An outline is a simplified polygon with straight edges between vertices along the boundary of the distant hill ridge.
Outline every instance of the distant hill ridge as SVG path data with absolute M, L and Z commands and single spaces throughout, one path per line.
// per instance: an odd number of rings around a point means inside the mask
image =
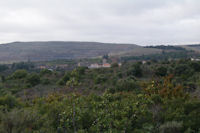
M 75 42 L 71 41 L 67 42 L 61 41 L 53 41 L 41 42 L 37 41 L 39 42 L 16 42 L 4 44 L 0 45 L 0 62 L 11 62 L 22 61 L 26 61 L 29 59 L 32 61 L 44 61 L 48 60 L 65 59 L 89 58 L 91 58 L 101 56 L 107 54 L 116 54 L 130 52 L 133 50 L 139 49 L 143 49 L 143 47 L 133 44 L 118 44 L 110 43 L 90 42 Z
M 27 60 L 36 61 L 46 61 L 62 59 L 73 59 L 88 58 L 92 58 L 102 56 L 107 54 L 110 55 L 118 57 L 127 56 L 139 56 L 153 54 L 161 53 L 164 50 L 192 50 L 200 53 L 200 44 L 192 45 L 183 45 L 177 46 L 173 45 L 165 46 L 162 45 L 158 46 L 151 46 L 145 47 L 139 46 L 135 44 L 106 43 L 96 42 L 88 42 L 68 41 L 37 41 L 33 42 L 17 42 L 2 44 L 0 46 L 0 63 L 8 63 L 24 61 L 29 61 Z

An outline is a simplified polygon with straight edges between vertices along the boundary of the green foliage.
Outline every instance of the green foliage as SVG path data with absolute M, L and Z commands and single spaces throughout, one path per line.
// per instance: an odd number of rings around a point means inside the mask
M 157 68 L 155 72 L 156 75 L 159 76 L 166 76 L 167 74 L 167 68 L 162 66 L 161 66 Z
M 49 116 L 55 119 L 55 128 L 59 129 L 59 131 L 73 132 L 75 131 L 80 132 L 78 131 L 93 132 L 105 132 L 110 131 L 114 132 L 116 131 L 121 132 L 125 131 L 126 132 L 131 132 L 135 128 L 141 128 L 141 123 L 146 122 L 150 122 L 151 118 L 150 112 L 147 111 L 147 106 L 145 106 L 145 102 L 142 98 L 138 98 L 133 95 L 123 94 L 118 94 L 112 95 L 107 93 L 102 96 L 98 96 L 92 95 L 85 97 L 77 95 L 71 95 L 58 102 L 55 101 L 48 106 L 48 112 L 52 115 Z M 152 126 L 144 126 L 146 130 L 151 130 Z M 143 116 L 144 114 L 148 116 L 145 119 Z M 141 104 L 137 104 L 139 100 Z M 135 123 L 135 126 L 130 126 Z M 52 110 L 54 114 L 50 113 Z
M 77 68 L 76 69 L 77 73 L 80 75 L 84 75 L 87 68 L 88 67 L 79 67 Z
M 111 68 L 114 68 L 119 67 L 118 63 L 113 63 L 112 65 L 111 63 Z
M 52 73 L 53 72 L 47 69 L 42 69 L 40 72 L 41 77 L 42 76 L 47 75 L 51 75 Z
M 138 56 L 129 56 L 121 57 L 121 60 L 125 61 L 138 60 L 147 60 L 156 61 L 172 59 L 174 60 L 179 59 L 188 59 L 193 57 L 198 58 L 199 58 L 200 54 L 196 52 L 192 51 L 184 50 L 179 50 L 177 51 L 173 51 L 163 52 L 159 54 L 153 54 Z
M 11 68 L 15 70 L 20 69 L 22 69 L 29 70 L 34 68 L 34 64 L 30 62 L 20 62 L 18 63 L 13 63 L 11 67 Z
M 200 72 L 200 63 L 198 62 L 191 62 L 190 65 L 191 68 L 198 72 Z
M 155 48 L 165 50 L 179 50 L 186 51 L 186 49 L 178 46 L 171 46 L 167 45 L 169 46 L 161 45 L 157 45 L 159 46 L 147 46 L 144 48 Z
M 175 73 L 176 75 L 187 74 L 187 70 L 190 69 L 187 65 L 178 65 L 175 69 Z
M 0 72 L 2 72 L 8 69 L 8 66 L 6 65 L 0 65 Z
M 79 84 L 79 82 L 75 79 L 77 78 L 71 78 L 68 82 L 67 80 L 66 86 L 71 87 L 69 88 L 76 89 L 74 87 L 78 86 Z
M 1 77 L 1 81 L 4 83 L 6 80 L 5 76 L 3 74 Z
M 127 74 L 130 75 L 136 76 L 137 77 L 141 77 L 142 75 L 142 71 L 141 66 L 138 62 L 137 64 L 134 64 L 133 67 L 132 67 L 129 69 Z
M 161 125 L 159 129 L 160 129 L 160 133 L 181 133 L 182 123 L 183 122 L 170 121 L 172 122 L 167 122 L 162 125 Z
M 68 72 L 56 83 L 59 85 L 66 85 L 66 82 L 70 79 L 71 75 L 72 74 Z
M 47 70 L 37 71 L 31 73 L 24 70 L 18 70 L 13 73 L 2 72 L 2 75 L 7 77 L 4 82 L 0 82 L 0 132 L 5 133 L 9 132 L 32 133 L 54 133 L 58 132 L 62 133 L 69 132 L 85 133 L 106 132 L 111 132 L 157 133 L 180 133 L 199 132 L 200 114 L 199 83 L 200 79 L 198 67 L 198 62 L 187 60 L 163 61 L 151 62 L 147 64 L 128 62 L 124 63 L 121 67 L 117 67 L 94 69 L 88 69 L 84 67 L 79 67 L 69 72 L 57 71 L 51 72 Z
M 131 91 L 136 90 L 134 91 L 139 90 L 139 88 L 140 88 L 138 83 L 132 79 L 120 79 L 122 80 L 118 80 L 116 86 L 116 90 L 117 92 L 122 91 Z
M 29 74 L 26 80 L 26 83 L 30 85 L 30 86 L 34 86 L 39 84 L 40 82 L 40 76 L 38 74 L 34 73 L 30 74 Z
M 81 76 L 81 74 L 84 74 L 85 73 L 85 69 L 87 68 L 81 67 L 78 68 L 73 70 L 74 71 L 68 72 L 59 80 L 57 82 L 58 85 L 66 85 L 68 81 L 72 78 L 73 78 L 78 81 L 79 81 L 79 80 Z
M 11 76 L 11 78 L 15 79 L 19 79 L 26 78 L 26 77 L 28 74 L 29 73 L 25 70 L 16 70 Z
M 1 123 L 0 124 L 0 132 L 5 133 L 26 133 L 43 132 L 49 132 L 51 128 L 49 127 L 45 129 L 42 128 L 45 127 L 46 122 L 42 120 L 42 117 L 38 115 L 38 114 L 35 110 L 25 109 L 15 109 L 10 112 L 1 113 L 0 118 Z
M 199 130 L 199 125 L 200 121 L 199 116 L 200 118 L 199 110 L 200 112 L 200 103 L 199 99 L 192 99 L 188 101 L 184 104 L 184 112 L 187 116 L 185 120 L 184 118 L 184 126 L 186 130 L 186 128 L 190 129 L 189 128 L 194 130 L 197 131 Z
M 104 83 L 107 79 L 104 75 L 98 75 L 98 77 L 97 75 L 94 81 L 95 83 L 96 84 Z
M 48 78 L 45 78 L 41 79 L 41 84 L 46 85 L 52 84 L 51 83 L 51 82 Z
M 17 99 L 13 96 L 9 94 L 6 95 L 2 97 L 0 97 L 0 107 L 4 109 L 8 110 L 18 107 L 20 107 L 21 104 L 20 103 L 18 99 Z
M 187 64 L 181 64 L 177 66 L 176 66 L 174 71 L 175 75 L 180 77 L 180 79 L 185 80 L 186 80 L 194 74 L 194 70 Z

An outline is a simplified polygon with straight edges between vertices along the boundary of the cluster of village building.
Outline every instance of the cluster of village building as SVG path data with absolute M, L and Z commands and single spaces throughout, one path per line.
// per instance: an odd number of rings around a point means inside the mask
M 60 64 L 48 66 L 49 65 L 40 65 L 36 67 L 39 69 L 48 69 L 54 71 L 52 70 L 61 69 L 66 69 L 64 70 L 72 69 L 77 66 L 83 66 L 87 67 L 91 69 L 104 68 L 110 68 L 111 66 L 111 64 L 106 61 L 108 60 L 104 59 L 103 59 L 102 63 L 84 64 L 80 62 L 76 65 L 72 67 L 71 65 L 71 67 L 67 64 Z M 192 58 L 189 60 L 194 61 L 200 61 L 200 59 Z M 142 61 L 142 64 L 146 64 L 146 61 Z M 121 63 L 118 63 L 118 66 L 121 66 Z
M 111 64 L 106 61 L 108 60 L 104 59 L 103 58 L 103 63 L 101 64 L 96 63 L 92 64 L 90 64 L 90 66 L 87 67 L 93 69 L 98 68 L 110 68 L 111 66 Z M 118 63 L 118 66 L 121 66 L 121 63 Z
M 62 69 L 67 69 L 68 67 L 67 63 L 66 65 L 61 65 L 51 66 L 45 65 L 41 65 L 36 68 L 40 69 L 47 69 L 51 70 Z M 96 63 L 92 64 L 88 65 L 90 66 L 85 66 L 92 69 L 97 68 L 107 68 L 111 67 L 111 64 L 109 63 L 97 64 L 99 63 Z M 79 65 L 79 62 L 77 66 L 81 66 L 83 65 Z
M 110 68 L 111 66 L 111 64 L 106 61 L 108 60 L 103 59 L 102 63 L 92 63 L 94 64 L 89 63 L 85 63 L 79 62 L 78 64 L 73 66 L 73 68 L 77 66 L 81 67 L 82 66 L 87 67 L 91 69 L 100 68 Z M 70 66 L 71 65 L 65 64 L 58 64 L 56 65 L 40 65 L 36 67 L 39 69 L 47 69 L 51 70 L 62 69 L 68 70 Z M 118 63 L 118 66 L 121 66 L 121 63 Z
M 111 67 L 111 64 L 107 63 L 100 64 L 96 63 L 95 64 L 91 64 L 88 68 L 107 68 Z

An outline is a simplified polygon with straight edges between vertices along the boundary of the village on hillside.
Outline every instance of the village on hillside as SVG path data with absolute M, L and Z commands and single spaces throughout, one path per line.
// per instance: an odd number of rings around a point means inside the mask
M 36 68 L 39 69 L 47 69 L 52 71 L 60 69 L 61 70 L 71 70 L 77 67 L 86 67 L 90 69 L 105 68 L 110 68 L 114 63 L 118 65 L 119 66 L 123 65 L 122 64 L 119 60 L 120 59 L 114 58 L 110 58 L 107 56 L 102 56 L 101 58 L 95 61 L 87 60 L 80 60 L 68 63 L 68 62 L 65 63 L 64 61 L 59 64 L 59 63 L 54 64 L 50 64 L 45 62 L 43 62 L 36 64 Z

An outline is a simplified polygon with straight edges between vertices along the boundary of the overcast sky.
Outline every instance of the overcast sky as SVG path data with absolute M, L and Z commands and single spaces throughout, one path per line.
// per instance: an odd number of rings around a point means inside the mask
M 200 0 L 0 0 L 0 43 L 16 41 L 50 41 L 54 40 L 63 41 L 95 41 L 104 42 L 127 43 L 132 43 L 141 45 L 164 44 L 172 44 L 195 43 L 200 42 Z

